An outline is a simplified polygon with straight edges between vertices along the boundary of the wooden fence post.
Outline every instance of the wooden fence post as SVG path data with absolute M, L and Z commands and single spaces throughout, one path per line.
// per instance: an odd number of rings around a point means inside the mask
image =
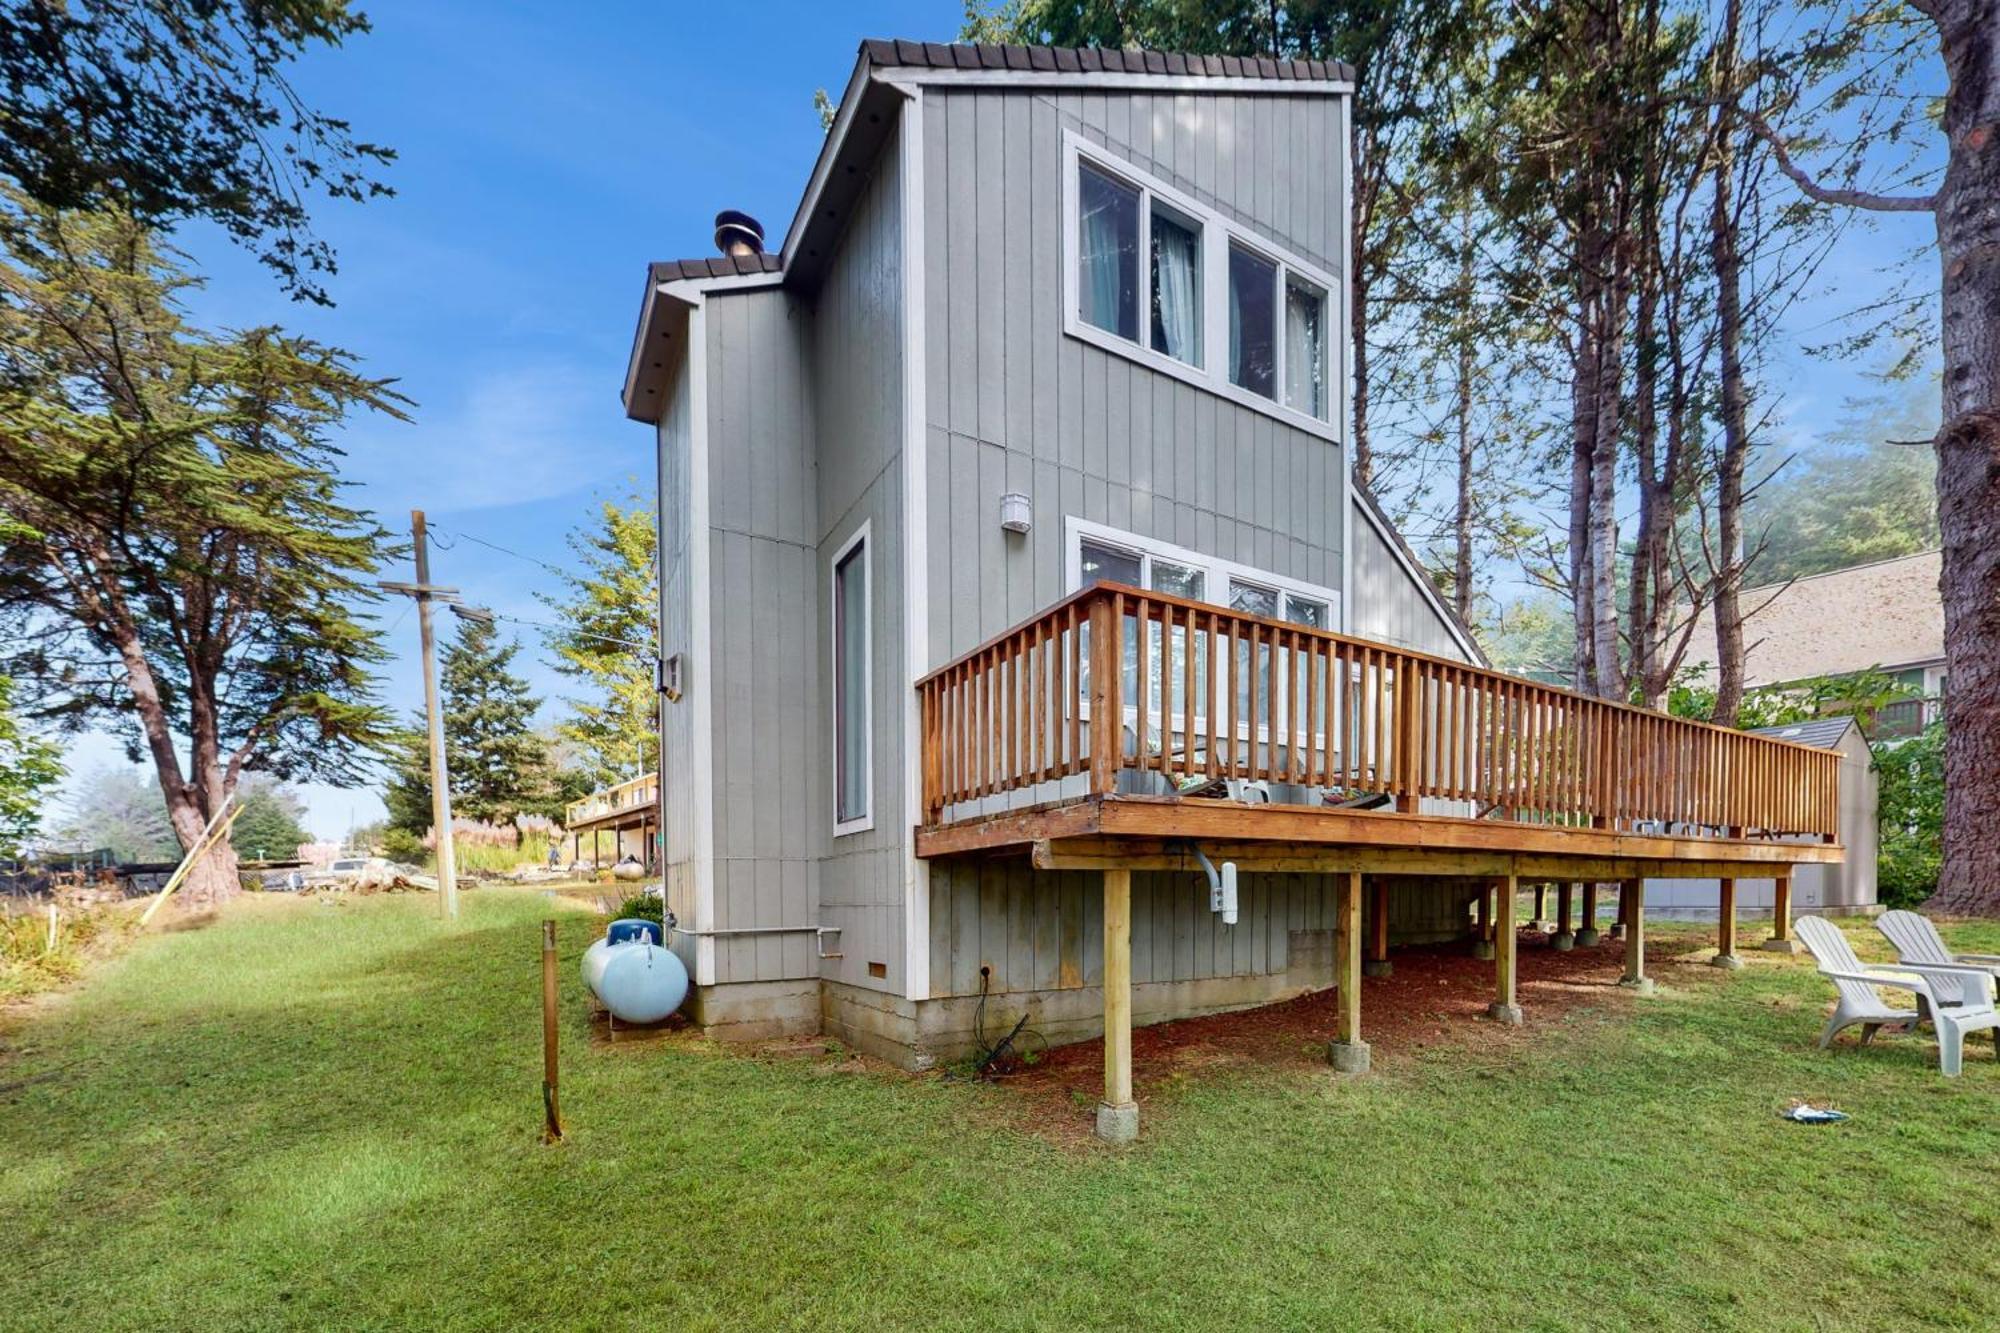
M 545 1124 L 545 1142 L 558 1142 L 563 1137 L 558 1098 L 558 1020 L 557 923 L 553 920 L 544 920 L 542 936 L 542 986 Z

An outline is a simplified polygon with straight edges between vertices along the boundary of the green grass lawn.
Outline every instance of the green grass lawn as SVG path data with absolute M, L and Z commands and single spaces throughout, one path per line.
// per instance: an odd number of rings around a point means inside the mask
M 1803 961 L 1757 955 L 1742 974 L 1679 966 L 1654 999 L 1608 996 L 1598 1014 L 1549 1020 L 1527 1045 L 1378 1053 L 1378 1074 L 1349 1081 L 1303 1066 L 1186 1076 L 1142 1089 L 1143 1141 L 1122 1153 L 1036 1132 L 1017 1091 L 886 1072 L 835 1057 L 726 1053 L 689 1038 L 608 1046 L 591 1039 L 575 959 L 597 924 L 581 912 L 563 918 L 566 1145 L 539 1143 L 538 893 L 480 889 L 448 932 L 418 897 L 254 904 L 209 929 L 150 938 L 73 990 L 7 1021 L 0 1057 L 0 1329 L 167 1328 L 1475 1327 L 1994 1327 L 2000 1316 L 2000 1065 L 1982 1036 L 1956 1083 L 1940 1079 L 1928 1038 L 1820 1053 L 1812 1047 L 1829 992 Z M 1793 1127 L 1776 1116 L 1793 1096 L 1833 1099 L 1855 1118 L 1839 1127 Z M 2000 928 L 1954 930 L 1960 946 L 2000 949 Z

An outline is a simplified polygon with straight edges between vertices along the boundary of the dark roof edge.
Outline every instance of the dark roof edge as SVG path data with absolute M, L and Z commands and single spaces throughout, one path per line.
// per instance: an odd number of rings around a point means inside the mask
M 1354 82 L 1353 67 L 1339 61 L 1205 55 L 1123 48 L 919 42 L 900 39 L 865 39 L 860 46 L 861 58 L 876 67 L 976 71 L 1005 71 L 1080 75 L 1105 74 L 1252 79 L 1279 82 Z

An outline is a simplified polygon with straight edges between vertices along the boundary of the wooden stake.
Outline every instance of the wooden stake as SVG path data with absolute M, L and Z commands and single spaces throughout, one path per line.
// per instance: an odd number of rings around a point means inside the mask
M 53 901 L 49 905 L 49 921 L 44 956 L 52 954 L 58 941 L 58 922 L 59 918 L 57 905 Z
M 558 1019 L 557 922 L 545 919 L 542 934 L 542 984 L 545 1126 L 545 1142 L 558 1142 L 564 1137 L 560 1118 L 558 1090 Z

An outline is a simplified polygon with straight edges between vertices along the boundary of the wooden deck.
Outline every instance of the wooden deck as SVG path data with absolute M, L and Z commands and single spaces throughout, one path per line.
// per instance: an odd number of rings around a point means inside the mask
M 1094 872 L 1102 878 L 1105 1087 L 1097 1132 L 1119 1143 L 1138 1133 L 1131 1075 L 1131 881 L 1134 870 L 1195 870 L 1201 854 L 1244 872 L 1314 873 L 1332 876 L 1340 1023 L 1327 1055 L 1338 1072 L 1365 1072 L 1370 1062 L 1359 1019 L 1362 961 L 1387 966 L 1387 894 L 1395 876 L 1453 876 L 1475 884 L 1474 942 L 1494 960 L 1494 1020 L 1517 1024 L 1515 901 L 1523 882 L 1557 885 L 1560 930 L 1568 932 L 1573 895 L 1594 931 L 1599 883 L 1616 884 L 1629 988 L 1647 992 L 1643 881 L 1649 877 L 1717 878 L 1720 888 L 1717 965 L 1736 966 L 1735 880 L 1768 877 L 1776 884 L 1771 947 L 1789 948 L 1791 867 L 1838 860 L 1839 753 L 1644 711 L 1447 659 L 1126 586 L 1100 584 L 1072 596 L 920 680 L 922 812 L 915 848 L 921 858 L 1027 857 L 1037 869 Z M 1372 938 L 1362 941 L 1364 895 L 1374 899 Z
M 920 680 L 924 822 L 916 834 L 920 857 L 1029 852 L 1053 866 L 1069 840 L 1196 839 L 1240 844 L 1246 869 L 1262 843 L 1267 862 L 1295 870 L 1587 876 L 1586 859 L 1624 873 L 1702 876 L 1838 859 L 1838 753 L 1649 712 L 1463 663 L 1121 585 L 1101 584 L 1074 595 Z M 1183 798 L 1169 793 L 1220 782 L 1234 799 Z

